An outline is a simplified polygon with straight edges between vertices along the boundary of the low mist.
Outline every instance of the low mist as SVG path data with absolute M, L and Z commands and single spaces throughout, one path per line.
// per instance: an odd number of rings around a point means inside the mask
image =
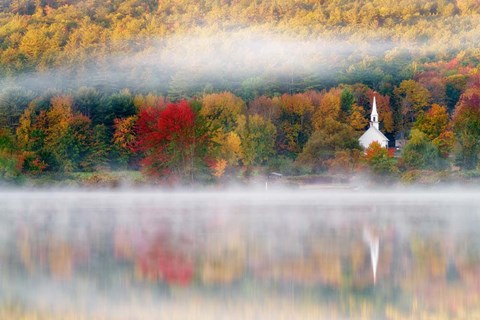
M 1 193 L 0 242 L 1 267 L 0 298 L 1 312 L 11 318 L 32 316 L 63 320 L 67 314 L 76 319 L 213 319 L 243 319 L 253 314 L 262 319 L 315 319 L 319 317 L 356 318 L 366 314 L 371 318 L 383 318 L 392 310 L 415 316 L 420 312 L 413 304 L 429 305 L 428 312 L 437 316 L 442 310 L 445 297 L 456 296 L 456 307 L 466 310 L 475 310 L 476 300 L 471 298 L 476 289 L 470 284 L 480 276 L 478 269 L 480 247 L 475 235 L 480 216 L 478 191 L 460 189 L 429 192 L 415 190 L 393 191 L 304 191 L 158 192 L 64 192 L 58 191 L 44 192 L 10 191 Z M 440 294 L 426 294 L 433 284 Z M 352 304 L 345 306 L 345 298 Z
M 266 32 L 235 31 L 221 33 L 214 36 L 206 35 L 173 36 L 163 39 L 146 39 L 135 42 L 125 42 L 125 47 L 130 48 L 131 54 L 108 54 L 100 58 L 88 57 L 83 64 L 57 68 L 47 71 L 24 74 L 3 80 L 2 88 L 21 87 L 35 91 L 50 89 L 67 90 L 87 86 L 107 89 L 112 88 L 132 88 L 143 91 L 173 87 L 189 87 L 200 91 L 240 84 L 247 80 L 246 86 L 255 86 L 258 81 L 292 80 L 298 77 L 315 77 L 319 79 L 327 79 L 350 69 L 359 62 L 371 63 L 374 59 L 383 58 L 388 60 L 399 59 L 397 63 L 410 64 L 409 56 L 417 53 L 428 44 L 373 40 L 353 37 L 303 38 L 282 35 Z

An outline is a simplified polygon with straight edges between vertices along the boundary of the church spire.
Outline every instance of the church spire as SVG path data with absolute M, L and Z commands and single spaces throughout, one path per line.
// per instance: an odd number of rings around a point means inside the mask
M 374 95 L 373 100 L 372 111 L 371 115 L 370 124 L 371 128 L 372 126 L 375 127 L 378 131 L 379 129 L 379 125 L 377 109 L 376 102 L 376 98 Z

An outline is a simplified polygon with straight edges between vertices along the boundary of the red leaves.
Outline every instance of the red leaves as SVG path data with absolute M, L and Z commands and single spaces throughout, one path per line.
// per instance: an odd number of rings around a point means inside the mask
M 167 105 L 166 109 L 152 108 L 148 108 L 142 111 L 138 120 L 139 140 L 139 150 L 146 151 L 150 148 L 160 148 L 170 141 L 180 138 L 184 144 L 188 144 L 192 138 L 192 134 L 188 134 L 193 130 L 195 115 L 188 105 L 186 101 L 182 101 L 177 104 L 172 103 Z
M 470 118 L 473 116 L 478 119 L 480 116 L 480 90 L 476 87 L 467 89 L 461 97 L 456 107 L 454 115 L 454 123 L 461 121 L 462 118 Z
M 152 174 L 163 174 L 168 175 L 172 172 L 172 168 L 181 166 L 187 162 L 193 155 L 189 151 L 191 146 L 197 142 L 195 138 L 195 124 L 196 116 L 185 100 L 178 103 L 170 103 L 163 109 L 157 108 L 147 108 L 141 112 L 138 121 L 138 149 L 146 154 L 141 164 Z

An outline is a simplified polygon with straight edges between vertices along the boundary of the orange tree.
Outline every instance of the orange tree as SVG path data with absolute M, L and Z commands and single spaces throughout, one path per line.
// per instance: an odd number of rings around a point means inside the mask
M 395 159 L 390 155 L 387 149 L 382 147 L 378 142 L 374 141 L 368 147 L 365 152 L 365 160 L 372 173 L 376 175 L 382 175 L 397 174 L 398 170 Z

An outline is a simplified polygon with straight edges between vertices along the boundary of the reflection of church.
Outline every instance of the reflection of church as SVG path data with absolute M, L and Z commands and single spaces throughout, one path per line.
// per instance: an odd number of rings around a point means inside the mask
M 371 116 L 369 129 L 359 138 L 359 142 L 361 146 L 366 150 L 372 142 L 377 141 L 382 147 L 387 148 L 389 140 L 379 129 L 379 124 L 378 115 L 375 96 L 374 96 Z

